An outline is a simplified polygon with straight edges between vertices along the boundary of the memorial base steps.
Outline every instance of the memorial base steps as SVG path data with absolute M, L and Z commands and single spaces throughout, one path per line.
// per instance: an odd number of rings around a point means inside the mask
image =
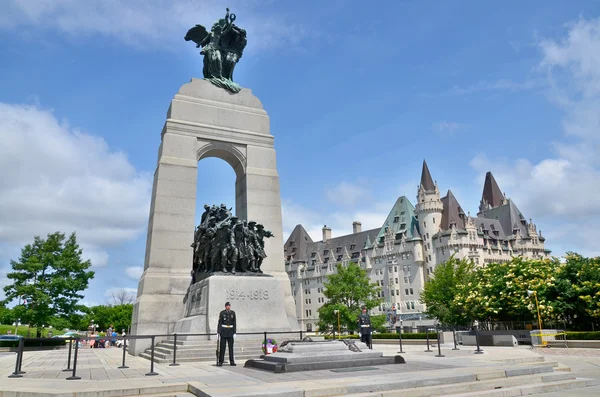
M 177 340 L 177 362 L 203 362 L 216 361 L 217 340 L 185 340 L 183 341 Z M 246 340 L 238 340 L 236 339 L 234 343 L 234 355 L 236 362 L 242 364 L 247 360 L 260 358 L 263 354 L 260 341 Z M 155 345 L 154 352 L 154 362 L 164 364 L 173 362 L 174 346 L 174 340 L 163 340 Z M 151 348 L 147 348 L 145 352 L 141 353 L 140 357 L 151 360 Z M 228 348 L 226 345 L 225 352 L 225 359 L 228 363 Z
M 463 368 L 452 370 L 439 370 L 424 376 L 414 376 L 394 379 L 389 381 L 362 379 L 357 378 L 356 382 L 332 379 L 319 385 L 312 384 L 288 386 L 273 384 L 268 391 L 253 386 L 242 388 L 206 388 L 201 390 L 190 384 L 190 392 L 198 396 L 209 397 L 274 396 L 299 397 L 311 396 L 352 397 L 374 396 L 387 397 L 399 396 L 406 397 L 443 396 L 454 397 L 503 397 L 533 395 L 550 392 L 574 390 L 600 385 L 600 380 L 579 378 L 569 372 L 555 372 L 552 365 L 524 364 L 493 366 L 478 368 Z

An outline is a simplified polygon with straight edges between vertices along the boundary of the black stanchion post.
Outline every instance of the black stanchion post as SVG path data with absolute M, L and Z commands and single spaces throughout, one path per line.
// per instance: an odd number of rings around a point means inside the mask
M 24 339 L 20 337 L 17 352 L 17 353 L 14 372 L 10 375 L 7 377 L 12 378 L 17 378 L 22 377 L 21 372 L 20 374 L 20 369 L 22 357 L 22 350 L 21 345 L 24 344 Z
M 480 349 L 479 337 L 479 333 L 477 327 L 475 330 L 476 341 L 477 349 L 474 353 L 475 354 L 483 354 L 483 350 Z
M 168 366 L 178 366 L 180 365 L 176 362 L 177 346 L 177 333 L 174 333 L 174 345 L 173 358 L 173 362 Z
M 27 372 L 23 371 L 22 370 L 23 357 L 24 345 L 24 338 L 20 338 L 19 349 L 18 357 L 19 356 L 18 362 L 19 362 L 18 370 L 18 374 L 23 374 Z
M 303 338 L 303 332 L 301 329 L 299 333 L 300 335 L 300 340 L 304 339 Z
M 476 354 L 483 354 L 483 350 L 480 349 L 479 335 L 478 328 L 479 323 L 476 319 L 473 323 L 473 327 L 475 331 L 476 340 L 477 350 L 473 353 Z
M 122 365 L 117 368 L 120 369 L 125 369 L 129 368 L 129 367 L 125 365 L 126 355 L 127 341 L 128 340 L 124 338 L 123 341 L 123 346 L 122 361 Z
M 402 339 L 402 327 L 400 326 L 396 328 L 399 335 L 399 352 L 397 353 L 405 353 L 403 352 Z
M 68 357 L 67 368 L 62 370 L 65 372 L 67 372 L 71 371 L 71 356 L 72 352 L 73 338 L 71 337 L 69 337 L 69 346 Z
M 453 329 L 453 336 L 454 348 L 451 350 L 460 350 L 457 346 L 457 342 L 455 329 Z
M 434 356 L 437 357 L 445 357 L 445 356 L 441 354 L 440 336 L 440 330 L 437 324 L 436 327 L 437 340 L 438 350 L 438 355 Z
M 151 365 L 150 372 L 145 374 L 147 376 L 154 376 L 159 374 L 155 372 L 154 371 L 154 352 L 155 336 L 152 336 L 151 339 Z
M 427 350 L 426 348 L 425 352 L 432 352 L 432 350 L 430 350 L 429 332 L 429 327 L 428 326 L 426 330 L 426 334 Z
M 75 340 L 76 346 L 75 344 L 75 349 L 73 363 L 72 376 L 71 376 L 65 379 L 67 380 L 77 380 L 81 379 L 80 377 L 76 376 L 76 371 L 78 354 L 79 338 L 76 338 Z

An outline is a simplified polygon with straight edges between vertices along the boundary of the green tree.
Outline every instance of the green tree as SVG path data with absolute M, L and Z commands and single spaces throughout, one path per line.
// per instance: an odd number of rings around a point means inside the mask
M 527 294 L 527 290 L 534 290 L 537 294 L 542 318 L 549 319 L 557 319 L 560 315 L 552 304 L 549 292 L 555 285 L 562 266 L 558 259 L 528 259 L 518 256 L 505 263 L 491 263 L 484 267 L 477 269 L 474 280 L 458 293 L 455 299 L 457 305 L 462 307 L 475 319 L 486 321 L 512 321 L 535 320 L 537 316 L 535 300 Z
M 433 317 L 437 318 L 442 324 L 451 325 L 469 325 L 473 319 L 470 312 L 458 301 L 456 300 L 456 296 L 470 287 L 474 279 L 474 267 L 473 262 L 465 259 L 458 260 L 453 255 L 448 261 L 437 266 L 431 278 L 426 282 L 420 296 L 420 302 L 426 305 L 428 314 Z
M 55 316 L 66 317 L 82 308 L 77 302 L 84 297 L 79 293 L 88 287 L 89 280 L 94 277 L 94 272 L 88 270 L 91 266 L 90 260 L 84 261 L 81 258 L 82 251 L 77 243 L 75 232 L 66 239 L 64 234 L 57 232 L 49 235 L 45 240 L 36 235 L 33 243 L 25 246 L 18 261 L 11 261 L 12 272 L 8 273 L 7 278 L 13 282 L 4 288 L 6 296 L 4 305 L 24 296 L 28 304 L 18 306 L 14 308 L 15 313 L 21 318 L 21 322 L 37 328 L 37 334 L 41 336 L 41 325 L 50 324 L 51 318 Z
M 371 283 L 366 271 L 360 267 L 357 263 L 352 262 L 345 266 L 340 264 L 337 265 L 337 273 L 330 275 L 324 285 L 324 291 L 323 293 L 328 300 L 318 311 L 319 315 L 319 321 L 318 326 L 321 331 L 338 329 L 338 314 L 334 311 L 339 310 L 339 319 L 341 327 L 346 330 L 351 331 L 357 329 L 357 320 L 363 304 L 369 310 L 381 304 L 383 300 L 377 296 L 381 289 L 376 283 Z
M 571 282 L 572 290 L 565 288 L 569 294 L 569 308 L 575 314 L 579 313 L 578 320 L 582 322 L 588 319 L 587 323 L 597 323 L 600 318 L 600 257 L 590 258 L 585 258 L 580 255 L 573 253 L 568 253 L 563 271 L 560 276 L 568 282 Z

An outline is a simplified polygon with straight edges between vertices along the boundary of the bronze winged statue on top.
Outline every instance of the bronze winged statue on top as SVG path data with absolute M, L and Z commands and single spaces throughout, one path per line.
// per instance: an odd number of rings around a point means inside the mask
M 215 85 L 235 93 L 240 91 L 241 87 L 233 81 L 233 73 L 236 65 L 239 61 L 247 44 L 246 31 L 233 23 L 237 15 L 229 13 L 229 8 L 227 8 L 225 18 L 219 20 L 213 24 L 210 33 L 203 25 L 197 25 L 189 30 L 185 36 L 185 40 L 195 42 L 197 48 L 202 47 L 200 54 L 204 56 L 203 73 L 204 79 L 208 80 Z

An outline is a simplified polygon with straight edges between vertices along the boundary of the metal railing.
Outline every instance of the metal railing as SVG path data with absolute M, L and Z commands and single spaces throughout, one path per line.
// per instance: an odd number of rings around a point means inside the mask
M 111 336 L 103 336 L 73 337 L 63 338 L 69 343 L 67 363 L 67 368 L 63 369 L 64 372 L 71 372 L 71 375 L 65 380 L 78 380 L 82 378 L 77 375 L 77 365 L 79 346 L 81 341 L 92 341 L 94 342 L 102 340 L 109 342 L 123 341 L 122 350 L 122 364 L 117 369 L 127 369 L 126 360 L 128 340 L 151 339 L 150 354 L 150 371 L 144 375 L 149 376 L 154 376 L 159 374 L 154 371 L 154 363 L 156 338 L 173 338 L 173 359 L 169 366 L 178 366 L 177 359 L 177 337 L 216 337 L 217 333 L 174 333 L 172 334 L 144 335 L 130 335 L 113 337 Z M 20 338 L 17 348 L 17 353 L 14 372 L 7 377 L 12 378 L 22 378 L 26 372 L 22 371 L 22 367 L 25 342 L 43 342 L 49 340 L 48 338 Z M 235 335 L 262 335 L 266 343 L 269 335 L 298 334 L 301 341 L 306 332 L 301 330 L 299 331 L 274 331 L 252 332 L 239 332 Z

